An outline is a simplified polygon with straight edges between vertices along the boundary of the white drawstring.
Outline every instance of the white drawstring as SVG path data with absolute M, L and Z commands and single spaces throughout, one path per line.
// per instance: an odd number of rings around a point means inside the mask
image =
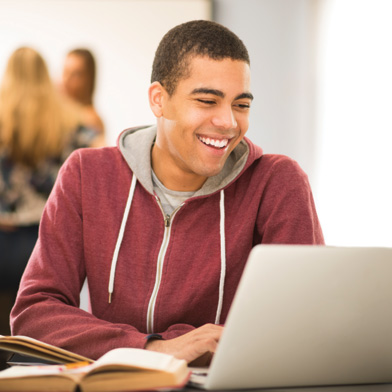
M 108 302 L 111 303 L 111 299 L 114 288 L 114 283 L 116 267 L 119 252 L 123 237 L 125 229 L 126 222 L 128 218 L 129 213 L 136 185 L 136 177 L 137 176 L 133 175 L 129 193 L 127 203 L 124 211 L 119 233 L 116 244 L 111 264 L 109 283 L 108 290 L 109 294 L 109 298 Z
M 224 192 L 225 191 L 221 190 L 220 195 L 220 239 L 221 253 L 221 267 L 219 287 L 219 297 L 217 311 L 216 315 L 215 324 L 220 324 L 220 318 L 222 309 L 224 290 L 224 285 L 226 270 L 226 262 L 225 239 L 225 220 L 224 197 Z
M 220 232 L 221 262 L 221 266 L 219 286 L 219 297 L 216 315 L 215 324 L 220 324 L 220 319 L 222 308 L 224 292 L 224 287 L 226 271 L 226 260 L 225 237 L 225 220 L 224 197 L 224 191 L 221 189 L 220 196 Z M 124 234 L 125 229 L 136 185 L 136 176 L 133 175 L 127 202 L 124 212 L 112 260 L 111 265 L 108 290 L 109 296 L 108 302 L 111 303 L 111 300 L 114 288 L 115 272 L 120 248 Z

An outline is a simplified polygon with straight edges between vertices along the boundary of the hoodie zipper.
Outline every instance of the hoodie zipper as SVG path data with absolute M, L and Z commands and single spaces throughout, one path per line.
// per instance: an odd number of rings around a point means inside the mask
M 158 197 L 155 196 L 158 204 L 162 212 L 164 219 L 164 223 L 165 227 L 163 239 L 161 247 L 158 255 L 157 264 L 157 269 L 155 283 L 153 291 L 151 295 L 148 307 L 147 314 L 147 333 L 149 334 L 154 333 L 154 313 L 156 301 L 161 282 L 163 266 L 164 262 L 165 255 L 167 250 L 170 238 L 171 230 L 171 224 L 178 210 L 185 204 L 183 203 L 180 205 L 173 211 L 171 215 L 166 215 L 163 210 L 162 206 Z

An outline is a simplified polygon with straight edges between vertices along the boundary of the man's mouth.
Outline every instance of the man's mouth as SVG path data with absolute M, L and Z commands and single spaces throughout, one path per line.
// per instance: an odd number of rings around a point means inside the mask
M 224 148 L 228 145 L 229 139 L 225 138 L 226 139 L 215 139 L 207 137 L 199 136 L 197 136 L 200 141 L 206 145 L 214 147 L 219 149 L 223 149 Z

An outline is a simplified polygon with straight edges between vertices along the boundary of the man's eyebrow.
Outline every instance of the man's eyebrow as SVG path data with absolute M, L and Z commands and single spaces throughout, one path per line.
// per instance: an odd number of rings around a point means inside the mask
M 243 98 L 252 100 L 254 99 L 253 94 L 249 93 L 243 93 L 239 95 L 236 98 L 236 100 L 241 99 L 245 99 Z
M 225 95 L 222 91 L 214 89 L 204 88 L 196 88 L 190 93 L 193 94 L 209 94 L 217 96 L 223 98 Z
M 225 97 L 225 95 L 222 91 L 214 89 L 204 88 L 196 88 L 190 93 L 193 94 L 208 94 L 217 96 L 223 98 Z M 250 93 L 242 93 L 235 98 L 235 100 L 242 99 L 248 99 L 253 100 L 254 98 L 252 94 Z

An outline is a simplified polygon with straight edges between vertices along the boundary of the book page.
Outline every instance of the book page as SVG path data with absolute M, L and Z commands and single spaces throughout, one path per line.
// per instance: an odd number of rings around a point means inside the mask
M 67 365 L 42 365 L 38 366 L 13 366 L 4 370 L 0 372 L 0 379 L 19 378 L 33 377 L 56 376 L 62 376 L 67 377 L 71 374 L 76 376 L 70 378 L 79 379 L 82 377 L 81 372 L 71 370 Z
M 175 373 L 178 369 L 187 365 L 185 360 L 180 360 L 170 355 L 143 349 L 129 348 L 117 348 L 119 349 L 114 349 L 105 354 L 96 361 L 91 367 L 92 370 L 104 367 L 106 368 L 109 366 L 116 368 L 112 365 L 119 365 L 141 369 L 162 371 Z

